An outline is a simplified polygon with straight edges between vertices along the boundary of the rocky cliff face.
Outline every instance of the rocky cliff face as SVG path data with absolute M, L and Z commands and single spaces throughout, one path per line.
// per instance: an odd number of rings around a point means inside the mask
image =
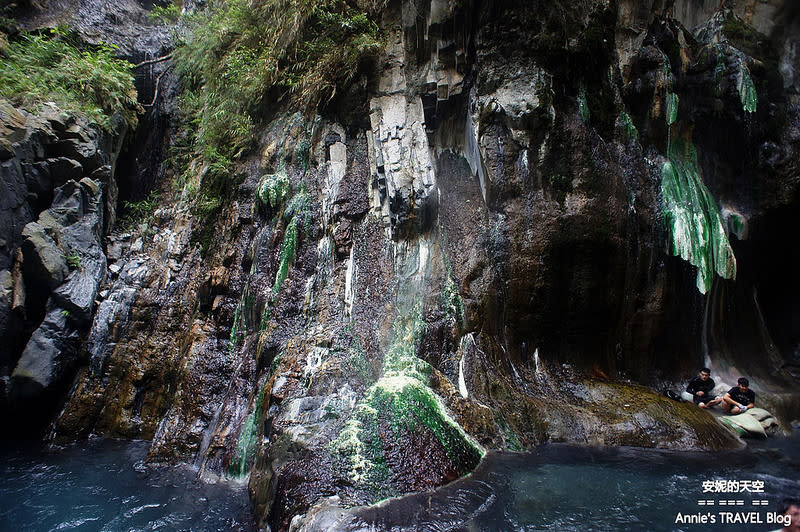
M 276 529 L 314 525 L 318 509 L 375 502 L 387 496 L 432 488 L 470 471 L 488 449 L 520 449 L 549 440 L 684 449 L 718 449 L 739 444 L 705 412 L 654 393 L 709 364 L 723 382 L 747 373 L 765 403 L 788 421 L 797 417 L 796 295 L 782 235 L 796 225 L 800 121 L 797 76 L 797 11 L 787 3 L 606 2 L 585 0 L 565 8 L 545 2 L 431 2 L 389 2 L 382 11 L 383 58 L 361 87 L 310 117 L 277 110 L 254 152 L 242 159 L 216 219 L 197 217 L 197 198 L 171 185 L 158 156 L 171 107 L 160 106 L 161 127 L 145 130 L 121 159 L 132 165 L 122 174 L 112 155 L 91 168 L 75 157 L 27 154 L 19 143 L 5 152 L 3 168 L 42 167 L 59 176 L 46 197 L 17 192 L 2 215 L 15 217 L 4 249 L 2 331 L 14 346 L 5 360 L 11 410 L 28 408 L 16 398 L 53 383 L 72 387 L 51 429 L 63 441 L 92 434 L 151 439 L 150 461 L 193 461 L 204 476 L 246 476 L 258 523 Z M 131 231 L 112 232 L 99 213 L 113 211 L 115 181 L 143 195 L 155 184 L 163 200 L 151 218 Z M 57 139 L 73 126 L 44 117 L 43 131 Z M 58 250 L 67 245 L 82 257 L 77 271 Z M 24 181 L 4 171 L 5 187 Z M 161 70 L 148 77 L 153 98 Z M 22 120 L 9 109 L 3 123 Z

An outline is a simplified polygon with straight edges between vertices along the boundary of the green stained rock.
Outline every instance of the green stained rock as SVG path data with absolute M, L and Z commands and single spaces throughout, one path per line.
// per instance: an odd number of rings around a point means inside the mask
M 235 348 L 242 336 L 241 328 L 242 324 L 242 309 L 244 302 L 244 294 L 234 311 L 234 317 L 229 340 L 229 351 L 232 352 Z
M 618 119 L 621 126 L 624 132 L 627 141 L 634 140 L 638 138 L 638 132 L 631 118 L 628 113 L 623 110 L 620 114 Z
M 748 223 L 746 217 L 740 213 L 736 212 L 725 211 L 723 217 L 727 224 L 728 231 L 736 236 L 739 240 L 743 240 L 747 239 L 748 233 Z
M 287 174 L 282 171 L 272 174 L 267 174 L 262 177 L 257 190 L 257 197 L 262 204 L 277 209 L 285 200 L 288 196 L 291 186 L 290 180 Z
M 248 470 L 248 458 L 252 459 L 255 455 L 255 450 L 258 439 L 258 424 L 262 415 L 264 396 L 264 388 L 262 388 L 256 400 L 255 408 L 246 419 L 242 427 L 235 451 L 228 468 L 228 473 L 233 476 L 242 477 L 246 475 Z
M 579 113 L 584 123 L 588 123 L 590 116 L 590 112 L 585 91 L 585 89 L 582 85 L 579 90 L 578 101 Z
M 748 68 L 742 61 L 740 68 L 738 82 L 738 89 L 743 110 L 750 113 L 755 112 L 757 107 L 758 95 Z
M 669 160 L 665 162 L 662 168 L 662 187 L 663 209 L 671 237 L 671 253 L 686 260 L 698 268 L 697 287 L 704 295 L 709 289 L 715 273 L 723 278 L 732 279 L 736 277 L 736 261 L 727 237 L 717 205 L 709 190 L 702 181 L 697 165 L 697 156 L 693 144 L 677 141 L 672 146 Z
M 727 69 L 725 58 L 721 51 L 717 50 L 715 71 L 714 69 L 715 90 L 718 95 L 720 92 L 720 84 L 725 76 Z
M 296 251 L 298 233 L 297 224 L 297 218 L 295 215 L 291 220 L 286 229 L 281 247 L 280 260 L 279 267 L 276 276 L 274 287 L 274 292 L 279 292 L 283 281 L 287 278 L 289 266 L 294 262 Z
M 673 124 L 677 120 L 679 99 L 677 94 L 670 92 L 668 92 L 666 96 L 666 120 L 668 125 Z
M 425 325 L 418 305 L 405 317 L 399 318 L 394 326 L 394 340 L 386 352 L 383 376 L 370 387 L 364 397 L 356 407 L 355 413 L 329 447 L 332 459 L 339 464 L 343 473 L 354 485 L 367 492 L 367 497 L 373 502 L 403 491 L 403 486 L 395 486 L 389 462 L 392 450 L 409 444 L 403 440 L 411 434 L 430 433 L 443 449 L 450 464 L 424 463 L 419 466 L 426 468 L 452 468 L 461 476 L 474 468 L 483 456 L 483 450 L 475 444 L 448 414 L 438 397 L 428 385 L 432 369 L 428 363 L 416 357 L 415 352 Z

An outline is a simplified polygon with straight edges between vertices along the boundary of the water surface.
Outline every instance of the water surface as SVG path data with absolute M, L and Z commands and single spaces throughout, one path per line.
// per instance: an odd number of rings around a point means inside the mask
M 583 447 L 561 444 L 545 445 L 529 453 L 489 453 L 473 474 L 431 493 L 412 495 L 388 501 L 375 507 L 359 510 L 339 520 L 335 527 L 348 530 L 537 531 L 541 530 L 576 531 L 767 531 L 782 528 L 779 524 L 767 522 L 775 516 L 779 500 L 787 496 L 800 497 L 800 434 L 789 438 L 776 438 L 751 443 L 749 448 L 735 452 L 701 453 L 671 452 L 648 449 Z M 725 481 L 725 491 L 705 491 L 710 480 L 716 488 Z M 697 522 L 705 514 L 706 523 Z
M 770 531 L 781 527 L 767 521 L 783 496 L 800 496 L 800 432 L 791 437 L 751 443 L 744 451 L 716 453 L 680 453 L 647 449 L 582 447 L 562 444 L 545 445 L 528 453 L 489 453 L 472 475 L 429 493 L 421 493 L 387 501 L 375 507 L 335 513 L 317 522 L 320 530 L 469 531 L 592 531 Z M 36 450 L 0 450 L 0 531 L 36 531 L 70 530 L 91 531 L 254 530 L 244 481 L 227 481 L 210 484 L 196 481 L 196 471 L 187 466 L 157 469 L 143 465 L 149 443 L 95 440 L 51 451 Z M 703 486 L 718 481 L 752 487 L 750 491 L 706 492 Z M 761 523 L 723 523 L 721 512 L 755 516 Z M 713 515 L 715 523 L 696 524 L 676 522 L 679 516 Z M 731 500 L 739 505 L 721 506 Z
M 23 450 L 6 448 L 0 451 L 0 530 L 17 532 L 60 531 L 141 531 L 216 530 L 249 531 L 254 530 L 245 483 L 228 481 L 211 484 L 196 481 L 196 471 L 187 466 L 156 468 L 144 466 L 144 461 L 150 442 L 140 441 L 119 441 L 97 439 L 53 450 L 31 448 Z

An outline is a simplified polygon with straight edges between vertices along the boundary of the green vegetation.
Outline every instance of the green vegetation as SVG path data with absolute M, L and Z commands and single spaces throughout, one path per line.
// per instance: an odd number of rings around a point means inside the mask
M 669 158 L 664 164 L 662 170 L 662 185 L 663 209 L 671 237 L 671 253 L 686 260 L 698 268 L 697 281 L 697 289 L 704 294 L 710 289 L 714 273 L 724 278 L 731 279 L 736 277 L 736 261 L 727 237 L 717 205 L 710 192 L 701 179 L 697 163 L 697 154 L 693 144 L 682 139 L 675 139 L 670 148 Z
M 451 275 L 449 265 L 447 267 L 447 275 L 440 298 L 440 302 L 445 312 L 445 319 L 448 323 L 463 326 L 465 319 L 465 312 L 463 299 L 461 297 L 456 284 Z
M 138 102 L 130 63 L 114 57 L 115 47 L 105 44 L 82 50 L 65 31 L 51 30 L 45 34 L 33 34 L 23 33 L 18 39 L 10 41 L 2 51 L 4 56 L 0 64 L 0 97 L 7 99 L 15 105 L 34 110 L 43 103 L 52 101 L 65 110 L 82 114 L 105 130 L 113 129 L 113 114 L 119 113 L 131 128 L 135 128 L 142 109 Z
M 723 24 L 722 30 L 725 36 L 733 46 L 751 56 L 759 56 L 758 51 L 765 46 L 768 41 L 768 37 L 760 33 L 754 28 L 748 25 L 745 21 L 738 17 L 731 11 L 726 18 Z
M 365 61 L 376 56 L 381 47 L 377 27 L 368 14 L 355 9 L 342 0 L 325 0 L 320 2 L 308 0 L 211 0 L 206 9 L 184 17 L 187 26 L 174 53 L 175 62 L 182 77 L 184 91 L 181 103 L 187 130 L 192 132 L 190 142 L 194 155 L 206 160 L 231 161 L 251 147 L 257 118 L 267 107 L 283 100 L 311 112 L 351 81 Z
M 285 171 L 280 171 L 274 174 L 267 174 L 262 177 L 257 190 L 257 197 L 261 204 L 277 210 L 287 198 L 290 191 L 291 185 L 288 175 Z
M 181 127 L 170 156 L 186 196 L 194 201 L 194 214 L 200 218 L 191 239 L 206 251 L 213 241 L 215 221 L 234 192 L 239 180 L 234 170 L 234 162 L 255 145 L 257 127 L 270 110 L 282 103 L 311 113 L 343 89 L 376 58 L 382 46 L 378 36 L 378 27 L 372 19 L 382 7 L 383 2 L 373 2 L 368 12 L 360 11 L 343 0 L 211 0 L 206 8 L 181 17 L 182 27 L 173 56 L 177 70 L 181 76 L 180 117 Z M 297 146 L 298 162 L 306 169 L 310 163 L 310 142 L 300 142 Z M 261 201 L 270 203 L 281 196 L 279 189 L 259 189 Z
M 631 118 L 625 110 L 621 111 L 618 119 L 621 126 L 624 132 L 626 141 L 636 140 L 638 137 L 638 132 Z
M 579 89 L 578 100 L 578 107 L 580 116 L 584 123 L 588 123 L 590 116 L 590 112 L 589 105 L 587 99 L 585 87 L 582 84 Z
M 76 270 L 81 269 L 82 265 L 81 257 L 77 252 L 70 250 L 70 252 L 64 255 L 64 257 L 70 270 Z
M 283 282 L 288 274 L 289 267 L 294 261 L 296 254 L 297 239 L 298 235 L 297 224 L 297 216 L 292 218 L 286 229 L 281 246 L 280 259 L 279 265 L 273 289 L 273 292 L 279 292 Z
M 522 444 L 516 434 L 508 425 L 503 415 L 501 410 L 493 410 L 494 417 L 495 421 L 502 431 L 504 438 L 505 446 L 507 450 L 515 452 L 521 452 L 525 450 Z
M 152 190 L 145 199 L 137 202 L 133 202 L 123 201 L 123 206 L 126 214 L 119 220 L 119 226 L 126 230 L 151 218 L 159 204 L 160 196 L 159 191 Z
M 296 160 L 298 164 L 302 165 L 303 171 L 306 172 L 310 166 L 311 160 L 311 143 L 308 139 L 303 139 L 297 143 L 295 153 Z
M 154 22 L 169 23 L 173 23 L 177 22 L 181 14 L 180 8 L 174 3 L 171 3 L 166 6 L 156 6 L 148 13 L 148 17 Z
M 242 323 L 243 319 L 242 314 L 246 296 L 248 289 L 248 285 L 246 284 L 243 290 L 242 297 L 236 307 L 234 313 L 234 317 L 229 339 L 229 351 L 231 354 L 243 336 L 241 329 L 242 329 Z
M 348 369 L 353 374 L 357 376 L 362 383 L 369 385 L 373 383 L 375 379 L 373 373 L 373 369 L 369 361 L 361 338 L 355 337 L 347 351 L 348 355 L 344 363 L 344 367 Z

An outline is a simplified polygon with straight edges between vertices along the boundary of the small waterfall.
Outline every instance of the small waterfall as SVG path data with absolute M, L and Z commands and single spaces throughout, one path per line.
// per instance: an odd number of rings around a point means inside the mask
M 459 373 L 458 382 L 459 392 L 463 398 L 468 398 L 468 391 L 465 380 L 464 372 L 465 354 L 462 354 L 459 363 Z
M 329 146 L 329 160 L 323 185 L 322 198 L 323 226 L 328 228 L 333 218 L 334 203 L 338 195 L 341 182 L 347 170 L 347 148 L 344 142 L 345 138 L 344 131 L 340 128 L 332 128 L 334 133 L 338 134 L 342 140 Z
M 457 470 L 467 472 L 477 464 L 484 452 L 450 416 L 441 400 L 428 385 L 432 368 L 427 362 L 417 357 L 417 349 L 426 328 L 423 312 L 423 298 L 437 252 L 435 245 L 426 235 L 410 240 L 389 243 L 393 252 L 396 283 L 392 284 L 396 297 L 396 314 L 385 352 L 382 375 L 368 390 L 355 407 L 353 414 L 330 446 L 335 455 L 341 457 L 346 465 L 346 475 L 356 484 L 387 486 L 393 484 L 384 477 L 386 453 L 392 453 L 385 446 L 400 434 L 393 436 L 392 427 L 418 425 L 440 441 Z M 464 358 L 463 353 L 460 365 L 459 391 L 464 398 L 468 394 L 464 377 Z M 462 341 L 462 352 L 471 338 L 468 334 Z M 374 497 L 380 494 L 369 493 L 367 497 Z
M 354 281 L 356 274 L 356 267 L 354 259 L 354 250 L 355 246 L 353 245 L 350 250 L 350 254 L 347 263 L 345 277 L 345 289 L 344 293 L 345 313 L 348 317 L 352 315 L 352 309 L 355 297 L 355 285 Z
M 478 134 L 475 128 L 472 114 L 470 113 L 468 108 L 466 115 L 465 148 L 465 157 L 469 165 L 472 175 L 477 177 L 479 182 L 481 192 L 484 202 L 486 202 L 487 192 L 487 188 L 485 172 L 478 142 Z M 470 96 L 474 101 L 474 93 Z
M 539 355 L 538 346 L 534 352 L 533 356 L 535 364 L 535 374 L 537 382 L 545 382 L 548 380 L 548 376 L 541 362 Z
M 469 343 L 475 344 L 474 333 L 470 333 L 463 336 L 460 341 L 460 346 L 461 356 L 459 362 L 458 388 L 461 396 L 466 399 L 469 395 L 468 390 L 466 385 L 464 368 L 465 366 L 466 353 Z
M 260 390 L 255 400 L 254 408 L 244 421 L 235 450 L 228 469 L 229 474 L 236 477 L 244 477 L 248 472 L 248 458 L 255 457 L 255 451 L 258 440 L 258 425 L 262 416 L 264 396 L 267 387 L 263 386 Z

